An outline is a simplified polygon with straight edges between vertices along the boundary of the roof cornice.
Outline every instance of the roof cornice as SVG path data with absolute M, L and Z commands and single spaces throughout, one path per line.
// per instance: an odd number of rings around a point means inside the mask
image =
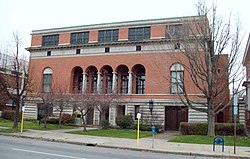
M 118 22 L 110 23 L 92 24 L 88 25 L 72 26 L 68 27 L 56 28 L 47 29 L 37 30 L 33 30 L 31 34 L 32 35 L 51 34 L 56 34 L 62 32 L 87 31 L 96 29 L 100 30 L 101 29 L 108 29 L 126 27 L 130 27 L 145 26 L 154 24 L 157 25 L 164 24 L 170 22 L 180 22 L 183 20 L 200 20 L 200 17 L 198 16 L 185 16 L 183 17 L 164 18 L 158 19 L 141 20 L 131 21 Z

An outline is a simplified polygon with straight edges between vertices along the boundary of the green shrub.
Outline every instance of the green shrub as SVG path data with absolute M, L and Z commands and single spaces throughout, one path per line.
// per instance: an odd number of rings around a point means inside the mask
M 69 114 L 62 114 L 62 123 L 63 125 L 68 124 L 66 125 L 71 125 L 75 124 L 75 117 Z
M 14 121 L 15 113 L 15 111 L 9 110 L 4 110 L 2 113 L 2 118 L 7 120 L 11 120 Z M 18 116 L 21 117 L 21 114 Z M 20 119 L 20 118 L 19 117 L 19 119 Z
M 126 116 L 117 117 L 116 119 L 116 123 L 120 128 L 125 129 L 131 127 L 133 124 L 133 120 L 132 116 L 128 115 L 124 115 Z
M 57 117 L 49 117 L 46 122 L 52 124 L 58 124 L 59 122 L 59 118 Z
M 108 120 L 102 120 L 101 123 L 102 129 L 108 129 L 110 125 Z
M 183 135 L 207 135 L 207 123 L 193 123 L 181 122 L 180 125 L 180 133 Z M 218 135 L 223 135 L 221 136 L 230 135 L 230 136 L 234 135 L 234 124 L 228 123 L 216 123 L 215 126 L 215 134 Z M 237 135 L 244 136 L 246 135 L 246 131 L 243 124 L 237 124 L 236 131 Z

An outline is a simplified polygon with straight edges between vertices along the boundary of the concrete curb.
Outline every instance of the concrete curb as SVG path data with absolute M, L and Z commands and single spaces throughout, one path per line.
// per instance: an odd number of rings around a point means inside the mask
M 237 155 L 230 156 L 224 155 L 216 155 L 199 153 L 187 152 L 181 152 L 169 151 L 155 150 L 143 148 L 124 147 L 114 146 L 105 145 L 101 145 L 96 143 L 88 143 L 71 141 L 67 141 L 58 139 L 54 139 L 39 137 L 35 137 L 25 136 L 17 134 L 1 133 L 0 134 L 0 135 L 4 136 L 8 136 L 20 138 L 34 139 L 37 140 L 53 142 L 64 143 L 77 145 L 88 146 L 98 147 L 107 148 L 118 149 L 136 151 L 143 151 L 150 152 L 167 154 L 184 155 L 192 156 L 207 157 L 213 157 L 228 158 L 232 158 L 249 159 L 250 157 L 241 156 Z

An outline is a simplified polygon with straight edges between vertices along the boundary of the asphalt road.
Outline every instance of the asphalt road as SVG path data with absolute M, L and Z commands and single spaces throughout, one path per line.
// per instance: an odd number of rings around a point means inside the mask
M 180 155 L 166 154 L 147 152 L 132 151 L 128 150 L 113 149 L 96 147 L 92 147 L 75 145 L 60 143 L 28 139 L 0 136 L 0 159 L 193 159 L 191 158 L 200 159 L 205 159 L 205 157 L 186 156 Z

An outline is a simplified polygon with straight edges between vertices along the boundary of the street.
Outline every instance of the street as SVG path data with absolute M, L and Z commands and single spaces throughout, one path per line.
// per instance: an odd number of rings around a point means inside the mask
M 191 158 L 200 159 L 204 159 L 207 157 L 185 156 L 181 155 L 165 154 L 148 152 L 144 152 L 125 150 L 113 149 L 96 147 L 92 147 L 75 145 L 60 143 L 51 142 L 36 140 L 19 138 L 0 136 L 0 159 L 45 159 L 43 158 L 50 159 L 108 159 L 165 159 L 169 158 L 173 159 L 193 159 Z

